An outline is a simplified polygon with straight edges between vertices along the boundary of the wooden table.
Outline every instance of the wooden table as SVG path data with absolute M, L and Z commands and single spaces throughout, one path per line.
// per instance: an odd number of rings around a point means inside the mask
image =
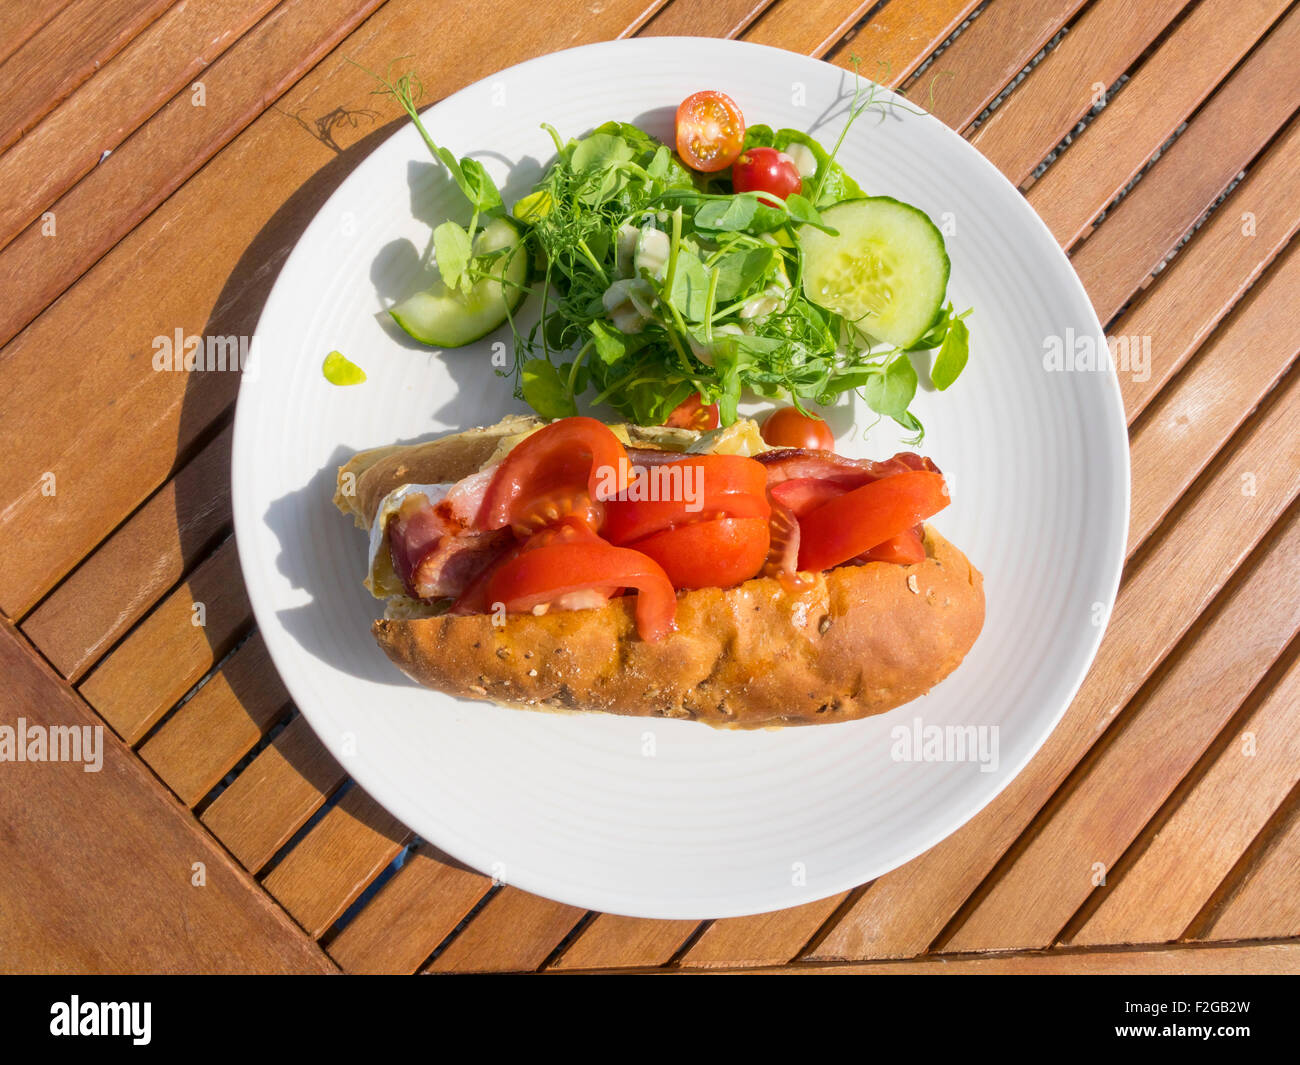
M 564 7 L 459 0 L 31 0 L 0 12 L 0 452 L 1 725 L 106 724 L 101 772 L 73 763 L 0 763 L 0 968 L 12 971 L 421 971 L 772 967 L 931 972 L 1300 971 L 1300 565 L 1300 384 L 1290 366 L 1300 344 L 1300 251 L 1287 245 L 1300 220 L 1299 13 L 1282 0 L 885 0 L 614 0 Z M 985 153 L 1024 193 L 1069 253 L 1110 335 L 1151 338 L 1150 373 L 1120 373 L 1132 436 L 1133 511 L 1124 581 L 1099 656 L 1072 708 L 1026 771 L 964 829 L 901 869 L 826 901 L 761 916 L 710 922 L 638 920 L 585 912 L 491 882 L 420 841 L 348 780 L 289 701 L 254 626 L 232 543 L 228 458 L 236 374 L 151 372 L 154 336 L 250 334 L 283 259 L 324 199 L 403 118 L 344 57 L 374 68 L 413 53 L 429 102 L 512 63 L 561 47 L 636 34 L 730 35 L 808 53 L 902 87 Z

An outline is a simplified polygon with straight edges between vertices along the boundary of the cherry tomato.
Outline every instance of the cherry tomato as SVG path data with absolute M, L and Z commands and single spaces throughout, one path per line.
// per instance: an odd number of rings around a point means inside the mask
M 823 419 L 803 415 L 795 407 L 784 407 L 777 410 L 765 420 L 761 431 L 762 439 L 775 448 L 798 448 L 833 451 L 835 444 L 834 436 Z
M 612 593 L 625 588 L 636 588 L 635 618 L 638 632 L 642 639 L 653 642 L 668 634 L 674 627 L 676 599 L 672 584 L 660 565 L 639 551 L 615 547 L 603 542 L 576 540 L 572 542 L 553 542 L 524 552 L 497 568 L 488 584 L 485 592 L 488 603 L 502 602 L 509 613 L 528 613 L 575 593 L 591 590 Z
M 766 470 L 761 464 L 747 457 L 732 455 L 684 456 L 677 461 L 639 469 L 623 498 L 609 500 L 605 505 L 604 536 L 613 544 L 627 544 L 663 530 L 720 517 L 767 519 L 771 511 L 766 494 Z
M 664 424 L 671 427 L 678 427 L 704 431 L 716 429 L 720 423 L 718 403 L 704 405 L 700 393 L 695 393 L 680 404 L 673 410 Z
M 625 486 L 629 468 L 624 446 L 605 424 L 588 417 L 563 418 L 533 433 L 510 451 L 498 468 L 486 492 L 475 522 L 477 528 L 490 531 L 510 525 L 521 538 L 572 513 L 587 523 L 598 528 L 602 517 L 597 491 L 615 476 L 618 490 Z
M 789 156 L 771 147 L 753 147 L 743 151 L 732 165 L 732 180 L 734 191 L 739 192 L 757 191 L 770 194 L 783 200 L 792 194 L 802 192 L 802 181 L 797 167 Z
M 692 169 L 707 173 L 724 170 L 734 162 L 743 148 L 745 125 L 741 110 L 725 93 L 708 90 L 691 94 L 680 104 L 676 114 L 676 145 L 679 156 Z
M 676 589 L 695 589 L 709 587 L 729 588 L 756 576 L 766 561 L 770 543 L 769 522 L 766 517 L 728 518 L 699 522 L 661 531 L 634 543 L 632 548 L 649 556 L 661 566 Z
M 946 507 L 950 502 L 943 476 L 927 471 L 908 471 L 873 482 L 833 498 L 800 519 L 799 570 L 819 571 L 833 567 L 864 553 L 907 530 Z

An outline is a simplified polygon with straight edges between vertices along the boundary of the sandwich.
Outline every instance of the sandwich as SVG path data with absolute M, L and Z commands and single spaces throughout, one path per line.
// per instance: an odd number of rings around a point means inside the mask
M 334 503 L 369 535 L 368 591 L 386 604 L 372 634 L 391 661 L 416 682 L 455 696 L 538 710 L 565 710 L 693 720 L 724 729 L 843 722 L 886 711 L 922 695 L 957 668 L 981 631 L 984 615 L 982 576 L 928 521 L 949 502 L 946 480 L 931 460 L 906 452 L 880 462 L 847 458 L 826 449 L 769 446 L 753 421 L 741 418 L 724 429 L 607 425 L 586 416 L 550 421 L 515 415 L 499 423 L 423 443 L 363 450 L 339 469 Z

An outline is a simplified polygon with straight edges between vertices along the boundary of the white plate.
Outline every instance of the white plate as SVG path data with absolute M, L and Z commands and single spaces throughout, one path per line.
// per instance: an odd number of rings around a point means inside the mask
M 1128 436 L 1114 372 L 1047 372 L 1042 361 L 1048 336 L 1102 339 L 1089 299 L 1049 232 L 1015 189 L 965 141 L 930 116 L 880 109 L 853 127 L 839 158 L 866 189 L 920 205 L 948 232 L 954 303 L 974 307 L 971 365 L 949 394 L 920 394 L 914 408 L 929 430 L 924 448 L 950 476 L 956 502 L 935 523 L 986 575 L 986 628 L 963 667 L 926 697 L 881 717 L 833 726 L 731 734 L 689 722 L 524 712 L 457 700 L 415 687 L 390 665 L 367 631 L 379 607 L 361 587 L 367 539 L 330 504 L 336 467 L 358 449 L 494 422 L 520 406 L 489 366 L 491 340 L 441 355 L 398 340 L 382 323 L 382 309 L 415 287 L 431 226 L 463 205 L 408 123 L 364 160 L 322 208 L 285 264 L 265 307 L 238 403 L 233 454 L 234 512 L 241 563 L 259 627 L 292 697 L 326 746 L 369 793 L 422 837 L 478 870 L 540 895 L 601 911 L 656 918 L 713 918 L 774 910 L 819 899 L 877 877 L 935 844 L 983 808 L 1029 760 L 1064 712 L 1094 656 L 1119 580 L 1128 515 Z M 542 121 L 569 137 L 615 117 L 667 135 L 676 103 L 702 86 L 727 91 L 752 122 L 809 129 L 830 145 L 838 134 L 853 78 L 831 65 L 780 50 L 730 41 L 656 38 L 603 43 L 544 56 L 478 82 L 423 113 L 438 143 L 482 159 L 512 203 L 536 178 L 553 150 Z M 998 762 L 899 760 L 893 729 L 911 730 L 920 724 L 996 727 Z M 865 410 L 836 412 L 841 451 L 887 457 L 899 439 Z M 369 373 L 365 385 L 338 389 L 322 378 L 321 359 L 337 348 Z

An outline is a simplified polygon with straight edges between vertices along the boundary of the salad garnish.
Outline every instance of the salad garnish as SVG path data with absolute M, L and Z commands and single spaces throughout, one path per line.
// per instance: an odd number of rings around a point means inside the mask
M 947 297 L 949 260 L 942 232 L 923 210 L 889 197 L 868 195 L 836 160 L 850 129 L 875 102 L 876 86 L 857 77 L 845 122 L 830 152 L 806 131 L 749 125 L 732 99 L 714 90 L 693 94 L 678 108 L 675 151 L 633 124 L 610 120 L 582 137 L 567 139 L 547 124 L 556 157 L 536 187 L 509 209 L 482 163 L 437 145 L 415 107 L 423 87 L 412 72 L 392 80 L 375 74 L 379 90 L 398 99 L 439 164 L 444 165 L 470 206 L 470 223 L 442 222 L 432 233 L 440 281 L 390 309 L 395 322 L 418 340 L 440 347 L 460 347 L 508 323 L 514 339 L 514 365 L 496 372 L 513 375 L 517 394 L 546 419 L 576 415 L 580 397 L 589 405 L 606 404 L 635 424 L 656 425 L 713 410 L 723 427 L 735 422 L 743 393 L 788 399 L 803 416 L 808 403 L 831 405 L 844 391 L 855 390 L 872 410 L 899 423 L 919 441 L 925 430 L 910 408 L 919 383 L 910 352 L 937 348 L 929 375 L 940 392 L 955 382 L 969 358 L 969 309 L 958 313 Z M 540 316 L 530 327 L 515 317 L 529 292 L 539 297 Z

